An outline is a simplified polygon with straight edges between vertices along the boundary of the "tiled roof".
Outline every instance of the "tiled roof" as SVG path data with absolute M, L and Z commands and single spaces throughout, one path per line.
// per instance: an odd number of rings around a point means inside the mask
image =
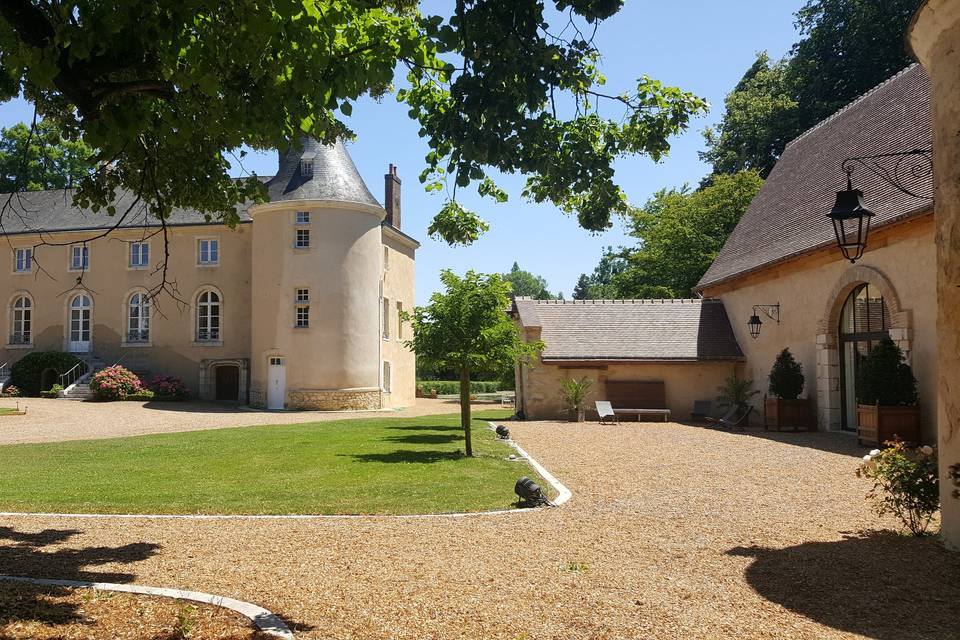
M 267 184 L 269 201 L 310 200 L 331 200 L 380 206 L 363 181 L 343 144 L 324 146 L 313 140 L 304 139 L 300 149 L 292 149 L 280 156 L 279 172 L 276 176 L 259 178 Z M 106 229 L 116 225 L 118 218 L 73 207 L 72 200 L 74 191 L 69 189 L 17 193 L 13 196 L 13 206 L 4 212 L 0 221 L 0 234 L 15 234 L 77 230 Z M 209 224 L 202 213 L 188 209 L 174 209 L 167 221 L 170 226 Z M 137 228 L 160 225 L 157 219 L 148 214 L 142 205 L 138 205 L 123 221 L 120 228 Z M 305 154 L 313 156 L 313 176 L 307 177 L 300 176 L 300 159 Z M 134 198 L 129 192 L 123 192 L 114 205 L 121 214 Z M 250 222 L 251 218 L 247 212 L 250 202 L 237 206 L 241 222 Z
M 513 309 L 524 327 L 540 327 L 545 349 L 542 355 L 544 361 L 559 360 L 665 361 L 718 360 L 743 359 L 743 354 L 736 340 L 723 304 L 718 300 L 621 300 L 545 301 L 517 297 Z
M 697 286 L 701 289 L 835 242 L 833 228 L 826 215 L 833 206 L 836 192 L 844 188 L 846 179 L 840 165 L 847 157 L 927 149 L 932 145 L 929 77 L 920 65 L 912 65 L 804 133 L 789 144 L 725 245 Z M 865 192 L 864 202 L 877 214 L 872 221 L 873 228 L 930 210 L 931 203 L 902 193 L 860 166 L 853 173 L 854 186 Z M 933 180 L 927 175 L 920 180 Z
M 372 195 L 361 177 L 343 143 L 338 141 L 333 145 L 323 145 L 314 139 L 301 139 L 301 149 L 291 147 L 286 153 L 280 153 L 279 172 L 267 183 L 270 202 L 293 200 L 325 200 L 360 203 L 380 207 L 379 203 Z M 301 175 L 300 162 L 303 158 L 313 159 L 313 170 L 310 176 Z

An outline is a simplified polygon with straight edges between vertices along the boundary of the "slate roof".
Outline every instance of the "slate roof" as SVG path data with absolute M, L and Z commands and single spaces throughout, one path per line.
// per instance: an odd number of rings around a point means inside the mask
M 270 201 L 285 201 L 315 199 L 362 203 L 379 207 L 379 203 L 370 193 L 343 144 L 339 142 L 331 146 L 324 146 L 313 140 L 304 139 L 300 149 L 293 148 L 280 155 L 279 173 L 275 176 L 259 178 L 267 184 Z M 72 201 L 74 191 L 69 189 L 17 193 L 14 195 L 13 206 L 0 217 L 0 234 L 14 235 L 27 233 L 105 229 L 112 227 L 133 200 L 133 196 L 127 192 L 122 193 L 116 203 L 118 217 L 110 217 L 103 211 L 96 213 L 74 207 Z M 148 214 L 142 205 L 138 205 L 120 224 L 119 228 L 136 228 L 160 226 L 158 220 Z M 188 209 L 175 209 L 166 223 L 171 226 L 181 226 L 210 224 L 200 212 Z M 300 159 L 305 154 L 312 154 L 314 163 L 313 176 L 307 177 L 300 176 Z M 237 206 L 241 223 L 249 223 L 251 219 L 247 211 L 249 202 Z
M 833 228 L 826 215 L 834 204 L 836 191 L 845 188 L 845 175 L 841 169 L 842 161 L 849 157 L 931 148 L 932 128 L 930 112 L 930 80 L 922 66 L 915 64 L 905 69 L 792 141 L 786 148 L 764 184 L 715 260 L 697 286 L 698 290 L 834 243 Z M 861 166 L 853 172 L 854 187 L 863 190 L 865 203 L 876 213 L 871 229 L 931 210 L 932 203 L 903 194 Z M 918 187 L 932 194 L 932 176 L 923 176 Z M 892 168 L 896 162 L 885 161 L 883 165 Z
M 379 203 L 372 195 L 361 177 L 343 143 L 339 140 L 333 145 L 324 145 L 313 139 L 304 138 L 300 140 L 301 148 L 292 147 L 284 153 L 280 153 L 278 173 L 267 184 L 270 201 L 307 200 L 327 200 L 360 203 L 380 207 Z M 303 157 L 313 159 L 313 171 L 311 176 L 301 176 L 300 162 Z
M 714 299 L 542 301 L 525 298 L 517 298 L 512 309 L 524 327 L 540 327 L 545 349 L 542 355 L 544 361 L 683 361 L 740 360 L 744 357 L 735 337 L 723 303 Z

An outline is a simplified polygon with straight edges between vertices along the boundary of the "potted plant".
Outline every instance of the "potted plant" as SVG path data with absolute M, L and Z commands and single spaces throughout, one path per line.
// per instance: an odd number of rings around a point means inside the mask
M 569 410 L 573 413 L 577 422 L 584 422 L 585 418 L 585 404 L 586 398 L 593 384 L 593 380 L 585 377 L 578 379 L 568 379 L 564 380 L 561 387 L 563 399 Z
M 921 418 L 918 400 L 917 382 L 899 347 L 888 338 L 879 342 L 864 359 L 860 365 L 857 388 L 857 417 L 858 441 L 862 444 L 877 446 L 899 439 L 915 445 L 920 444 Z
M 802 365 L 796 361 L 789 349 L 785 348 L 778 355 L 769 375 L 768 395 L 764 401 L 765 429 L 773 427 L 779 430 L 786 426 L 796 430 L 809 430 L 813 428 L 813 416 L 809 398 L 800 398 L 805 382 Z

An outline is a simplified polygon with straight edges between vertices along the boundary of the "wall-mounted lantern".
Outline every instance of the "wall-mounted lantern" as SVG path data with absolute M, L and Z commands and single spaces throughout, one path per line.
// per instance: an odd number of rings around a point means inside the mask
M 851 179 L 852 167 L 847 167 L 847 189 L 837 192 L 835 204 L 828 215 L 833 224 L 837 243 L 844 257 L 854 263 L 861 258 L 866 248 L 871 219 L 875 214 L 866 207 L 862 201 L 863 195 L 862 191 L 853 188 Z
M 780 323 L 780 303 L 772 305 L 753 305 L 753 312 L 747 324 L 751 337 L 755 339 L 759 337 L 761 329 L 763 323 L 759 317 L 758 310 L 778 324 Z
M 911 151 L 879 154 L 847 158 L 840 164 L 847 177 L 846 189 L 837 192 L 834 206 L 827 216 L 833 224 L 837 244 L 845 258 L 854 263 L 861 258 L 866 249 L 871 219 L 876 214 L 863 203 L 863 192 L 852 185 L 852 174 L 856 166 L 864 168 L 888 185 L 909 196 L 924 200 L 933 200 L 932 163 L 932 149 L 915 149 Z

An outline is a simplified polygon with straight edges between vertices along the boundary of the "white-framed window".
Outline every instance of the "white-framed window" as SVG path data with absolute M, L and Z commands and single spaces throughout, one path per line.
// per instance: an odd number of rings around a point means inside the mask
M 396 304 L 397 318 L 397 340 L 403 340 L 403 303 L 398 301 Z
M 89 248 L 85 245 L 72 245 L 71 249 L 70 270 L 75 271 L 84 271 L 89 269 Z
M 299 249 L 309 248 L 310 244 L 310 229 L 297 229 L 295 237 L 295 247 Z
M 14 345 L 21 345 L 30 344 L 32 340 L 32 333 L 31 329 L 32 321 L 32 301 L 27 295 L 22 295 L 15 298 L 12 308 L 11 329 L 11 334 L 9 338 L 9 344 Z
M 383 390 L 388 393 L 391 392 L 392 382 L 392 378 L 391 363 L 387 361 L 383 361 Z
M 313 158 L 302 158 L 300 165 L 301 171 L 301 175 L 305 177 L 309 177 L 313 175 Z
M 16 248 L 14 251 L 14 271 L 17 273 L 28 273 L 32 271 L 32 248 L 28 247 L 23 248 Z
M 129 266 L 132 268 L 145 268 L 149 266 L 150 256 L 150 246 L 148 242 L 131 242 L 129 245 Z
M 221 303 L 219 294 L 211 290 L 205 290 L 197 298 L 196 338 L 197 342 L 212 342 L 219 341 L 221 337 L 220 327 L 221 313 Z
M 384 246 L 383 251 L 383 269 L 385 272 L 389 270 L 389 248 Z
M 131 343 L 145 343 L 150 341 L 150 319 L 151 303 L 149 295 L 145 292 L 138 292 L 131 295 L 128 301 L 127 310 L 127 331 L 126 342 Z
M 382 312 L 383 316 L 382 321 L 382 336 L 384 340 L 388 340 L 390 336 L 390 300 L 384 296 L 383 301 L 383 308 Z
M 309 328 L 310 307 L 309 302 L 309 289 L 305 288 L 298 288 L 296 291 L 295 318 L 295 328 Z
M 214 266 L 219 264 L 219 243 L 218 239 L 212 238 L 198 240 L 198 264 L 205 266 Z
M 297 211 L 295 215 L 295 224 L 301 225 L 310 223 L 310 211 Z

